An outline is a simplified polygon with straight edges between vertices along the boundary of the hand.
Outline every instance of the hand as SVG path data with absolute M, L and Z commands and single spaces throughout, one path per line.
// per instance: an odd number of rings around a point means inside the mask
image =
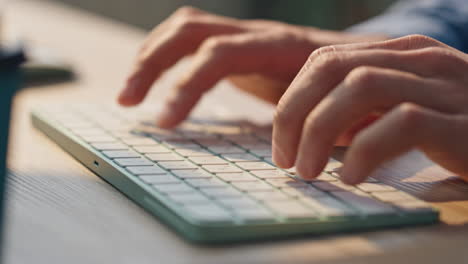
M 319 30 L 314 28 L 289 25 L 279 22 L 259 20 L 241 20 L 210 14 L 197 9 L 185 7 L 177 11 L 153 30 L 140 51 L 136 65 L 119 97 L 119 103 L 128 107 L 141 102 L 157 78 L 184 56 L 194 54 L 192 66 L 185 74 L 167 99 L 164 110 L 158 120 L 158 125 L 165 128 L 173 127 L 186 118 L 190 111 L 205 92 L 222 79 L 227 77 L 240 88 L 256 96 L 272 103 L 276 103 L 313 50 L 319 47 L 332 44 L 355 42 L 383 38 L 379 36 L 363 36 Z
M 319 49 L 313 52 L 278 104 L 274 125 L 273 140 L 273 154 L 275 162 L 280 166 L 287 168 L 295 165 L 298 172 L 303 178 L 313 178 L 321 172 L 327 161 L 335 141 L 343 132 L 371 114 L 380 115 L 379 119 L 357 133 L 352 141 L 344 159 L 344 165 L 340 173 L 342 180 L 349 184 L 356 184 L 361 182 L 382 163 L 414 148 L 420 149 L 431 159 L 445 168 L 468 179 L 468 55 L 427 37 L 415 35 L 381 42 L 332 46 Z

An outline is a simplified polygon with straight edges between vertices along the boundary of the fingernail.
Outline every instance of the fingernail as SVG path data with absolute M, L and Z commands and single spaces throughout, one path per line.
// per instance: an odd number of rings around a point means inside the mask
M 172 117 L 172 112 L 171 108 L 167 105 L 165 105 L 162 109 L 160 113 L 158 115 L 156 123 L 157 123 L 157 126 L 162 127 L 166 127 L 170 126 L 171 121 Z
M 118 100 L 121 104 L 128 104 L 130 100 L 134 97 L 136 92 L 136 88 L 138 84 L 138 79 L 134 79 L 130 81 L 129 81 L 127 85 L 120 94 Z
M 274 163 L 279 167 L 283 168 L 287 168 L 289 165 L 287 160 L 283 152 L 274 144 L 273 145 L 272 154 Z

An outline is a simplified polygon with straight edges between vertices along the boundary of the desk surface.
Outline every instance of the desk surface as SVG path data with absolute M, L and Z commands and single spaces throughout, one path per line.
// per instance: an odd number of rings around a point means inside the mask
M 379 170 L 376 176 L 390 184 L 430 201 L 441 210 L 442 223 L 438 225 L 350 234 L 256 243 L 215 246 L 202 246 L 189 244 L 69 156 L 43 135 L 31 127 L 27 112 L 35 105 L 63 102 L 112 102 L 122 84 L 145 33 L 137 29 L 54 3 L 39 1 L 13 0 L 5 21 L 21 31 L 31 44 L 52 49 L 73 63 L 79 75 L 78 80 L 71 83 L 27 89 L 20 92 L 15 100 L 14 119 L 9 165 L 11 170 L 9 191 L 6 248 L 6 263 L 344 263 L 409 263 L 440 263 L 447 260 L 451 263 L 468 262 L 468 226 L 468 186 L 429 162 L 415 151 Z M 255 109 L 257 121 L 268 121 L 272 109 L 241 94 L 224 82 L 207 95 L 199 109 L 212 109 L 223 114 L 235 114 L 241 116 L 249 113 L 249 109 Z M 157 101 L 177 77 L 183 64 L 173 70 L 158 83 L 145 104 L 157 108 Z M 221 98 L 233 98 L 228 101 Z

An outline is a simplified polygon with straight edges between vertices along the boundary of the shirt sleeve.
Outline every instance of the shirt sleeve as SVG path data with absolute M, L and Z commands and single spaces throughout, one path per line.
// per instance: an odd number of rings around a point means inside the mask
M 468 52 L 468 0 L 406 0 L 397 2 L 384 13 L 364 22 L 351 27 L 347 31 L 354 32 L 379 33 L 388 35 L 394 37 L 398 37 L 413 34 L 422 34 L 431 37 L 460 50 L 466 53 Z

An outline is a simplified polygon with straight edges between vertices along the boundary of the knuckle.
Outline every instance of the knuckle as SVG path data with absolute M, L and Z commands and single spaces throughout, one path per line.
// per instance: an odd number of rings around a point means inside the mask
M 352 70 L 345 78 L 343 82 L 344 86 L 350 91 L 351 97 L 356 98 L 360 98 L 367 97 L 371 94 L 374 89 L 369 89 L 369 87 L 375 87 L 379 76 L 377 70 L 371 67 L 365 66 L 361 66 Z
M 214 37 L 211 37 L 205 40 L 202 45 L 200 49 L 203 51 L 207 52 L 211 52 L 218 55 L 223 56 L 231 51 L 232 51 L 233 47 L 232 42 L 230 38 L 225 36 L 218 36 Z
M 311 62 L 324 55 L 329 53 L 337 51 L 335 50 L 337 49 L 333 46 L 323 46 L 325 47 L 321 47 L 315 50 L 309 55 L 308 60 L 309 61 Z
M 406 102 L 407 103 L 402 103 L 399 107 L 398 105 L 397 111 L 399 118 L 400 124 L 403 128 L 410 129 L 413 127 L 420 127 L 422 120 L 423 116 L 421 107 L 415 104 Z
M 408 45 L 409 48 L 416 47 L 416 48 L 421 47 L 434 46 L 434 45 L 438 46 L 439 44 L 439 42 L 432 38 L 421 34 L 411 34 L 413 35 L 409 35 L 403 38 L 404 39 L 407 41 Z
M 329 52 L 321 55 L 316 59 L 315 60 L 315 66 L 319 71 L 330 72 L 330 73 L 334 72 L 340 67 L 342 60 L 340 55 L 336 52 Z
M 201 11 L 200 10 L 195 8 L 191 6 L 182 6 L 177 9 L 174 14 L 177 16 L 179 16 L 183 17 L 192 15 L 197 14 Z

